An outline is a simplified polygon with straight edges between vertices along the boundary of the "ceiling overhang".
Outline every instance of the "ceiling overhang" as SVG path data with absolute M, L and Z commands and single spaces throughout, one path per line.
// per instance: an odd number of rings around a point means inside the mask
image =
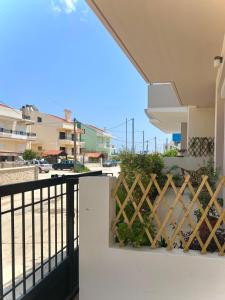
M 186 123 L 188 120 L 188 107 L 169 107 L 165 108 L 149 108 L 145 110 L 146 115 L 148 116 L 151 123 L 155 126 L 161 130 L 166 133 L 170 133 L 179 132 L 181 131 L 181 123 Z
M 216 71 L 213 66 L 213 60 L 215 56 L 220 54 L 225 30 L 225 0 L 186 0 L 182 1 L 172 0 L 163 0 L 159 1 L 151 0 L 122 0 L 115 0 L 111 1 L 101 0 L 86 0 L 141 74 L 147 83 L 162 82 L 171 82 L 176 91 L 178 97 L 183 105 L 196 105 L 200 107 L 213 107 L 215 99 L 215 87 Z

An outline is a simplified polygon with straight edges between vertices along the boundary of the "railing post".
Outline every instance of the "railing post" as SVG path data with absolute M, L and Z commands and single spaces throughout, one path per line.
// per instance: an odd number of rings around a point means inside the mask
M 0 196 L 0 299 L 3 299 L 3 272 L 2 257 L 3 253 L 2 255 L 2 217 L 1 202 L 2 200 Z
M 66 186 L 67 193 L 66 200 L 66 207 L 67 217 L 66 221 L 67 239 L 67 255 L 69 259 L 68 283 L 70 293 L 72 293 L 75 280 L 75 276 L 74 255 L 74 180 L 72 179 L 68 179 Z

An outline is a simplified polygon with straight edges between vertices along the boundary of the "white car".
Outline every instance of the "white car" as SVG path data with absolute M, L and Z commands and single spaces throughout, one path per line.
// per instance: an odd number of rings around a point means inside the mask
M 51 169 L 53 167 L 49 164 L 47 160 L 43 159 L 39 160 L 36 159 L 32 161 L 32 164 L 37 165 L 39 169 L 39 173 L 46 172 L 44 173 L 48 173 Z

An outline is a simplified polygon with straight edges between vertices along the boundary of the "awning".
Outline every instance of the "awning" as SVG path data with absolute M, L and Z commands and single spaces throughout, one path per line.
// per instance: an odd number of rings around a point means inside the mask
M 97 158 L 97 159 L 103 156 L 103 154 L 98 152 L 94 152 L 92 153 L 86 153 L 85 155 L 89 158 Z
M 47 150 L 43 152 L 42 155 L 43 157 L 52 156 L 67 156 L 67 153 L 65 151 L 59 150 Z

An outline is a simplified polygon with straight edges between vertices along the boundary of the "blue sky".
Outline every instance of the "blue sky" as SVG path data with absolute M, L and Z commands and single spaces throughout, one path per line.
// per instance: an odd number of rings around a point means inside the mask
M 144 112 L 147 105 L 147 87 L 144 81 L 114 40 L 87 5 L 84 0 L 0 0 L 0 101 L 17 108 L 25 104 L 35 104 L 41 111 L 62 116 L 64 107 L 72 110 L 76 118 L 86 123 L 90 123 L 102 128 L 113 128 L 111 132 L 115 138 L 114 142 L 119 147 L 124 144 L 125 136 L 125 125 L 117 126 L 125 121 L 125 118 L 135 118 L 135 135 L 136 149 L 140 151 L 142 138 L 140 131 L 144 130 L 146 138 L 152 141 L 149 148 L 153 149 L 153 138 L 157 135 L 159 149 L 167 136 L 150 124 Z M 131 140 L 131 123 L 129 123 L 129 144 Z

